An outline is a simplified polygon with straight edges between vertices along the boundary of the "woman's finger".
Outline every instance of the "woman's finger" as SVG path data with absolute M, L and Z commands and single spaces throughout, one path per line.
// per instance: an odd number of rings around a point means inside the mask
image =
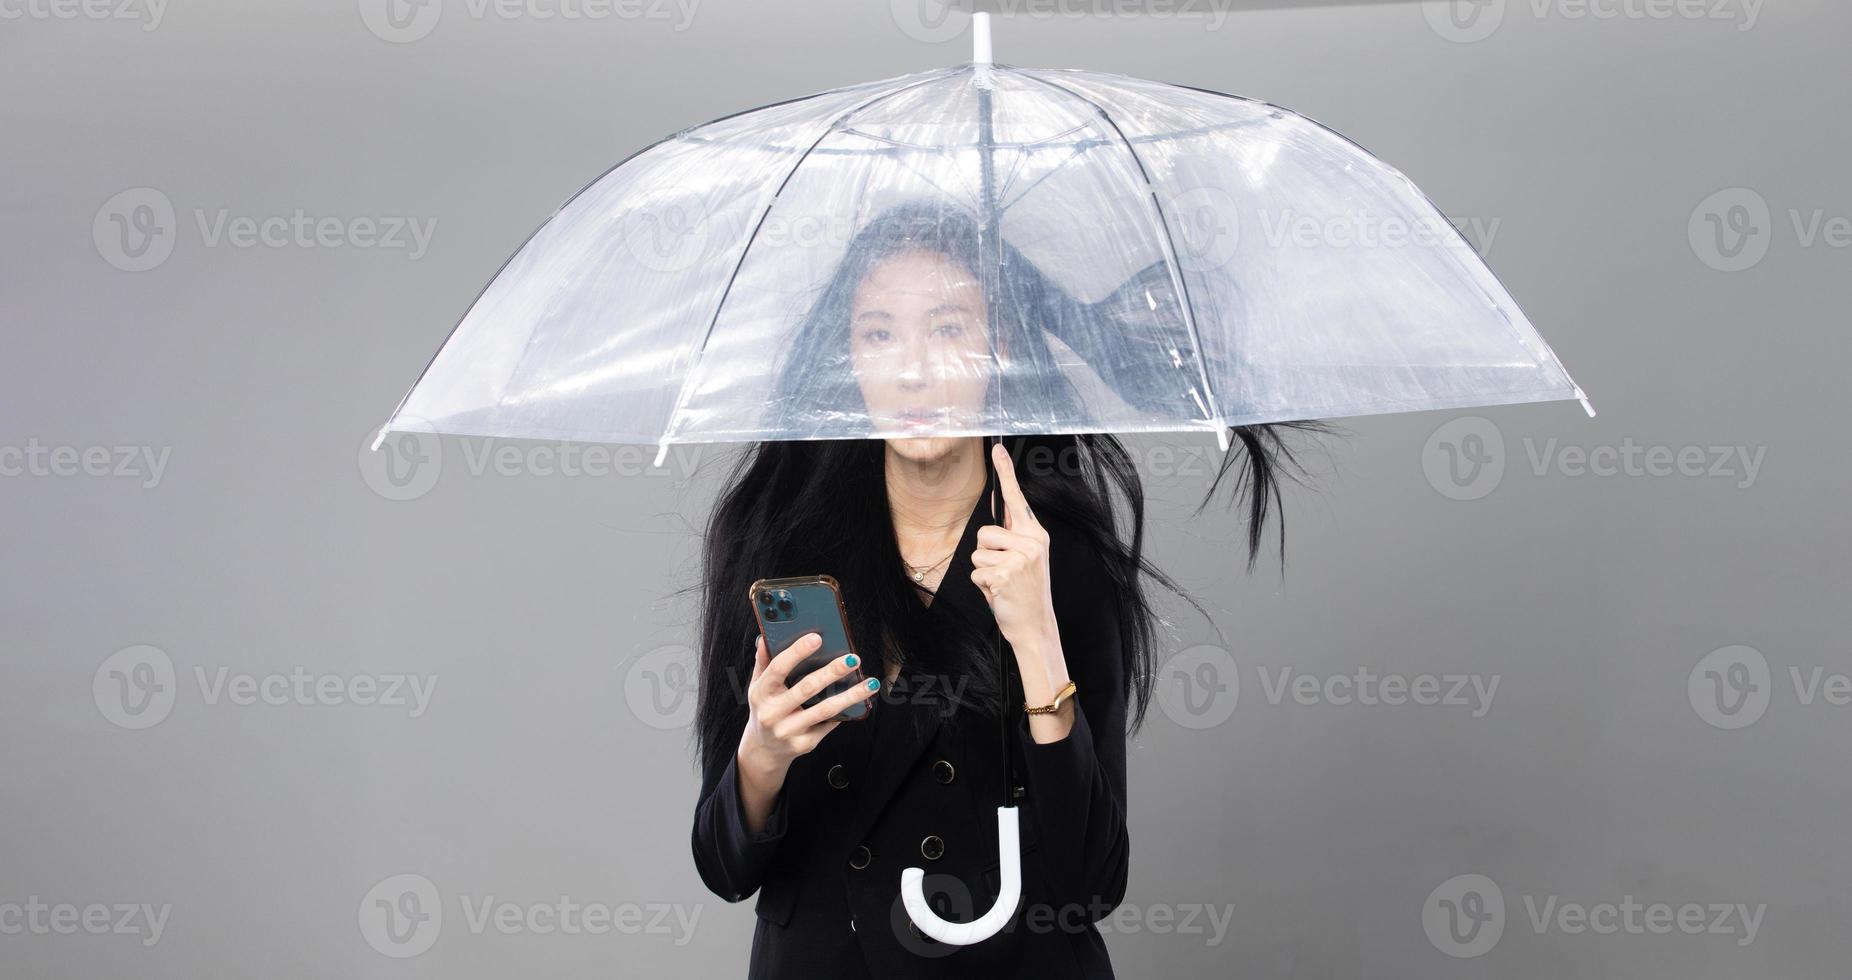
M 769 662 L 766 672 L 766 679 L 782 687 L 791 671 L 809 655 L 817 650 L 821 644 L 821 636 L 816 633 L 806 633 L 794 641 Z
M 808 699 L 854 671 L 859 661 L 854 654 L 847 654 L 812 672 L 790 687 L 782 697 L 789 702 L 794 710 Z
M 1030 534 L 993 525 L 984 525 L 978 529 L 977 540 L 978 550 L 1011 551 L 1019 551 L 1028 549 L 1038 542 L 1038 538 Z
M 993 448 L 991 453 L 1005 500 L 1005 528 L 1019 529 L 1035 521 L 1017 480 L 1012 459 L 1002 443 L 998 442 Z
M 770 659 L 766 649 L 765 640 L 763 634 L 757 634 L 754 649 L 754 663 L 749 683 L 758 681 L 765 671 Z
M 879 681 L 873 677 L 847 690 L 827 698 L 796 716 L 810 727 L 822 723 L 856 704 L 874 695 L 879 690 Z
M 977 549 L 972 552 L 970 557 L 974 567 L 980 568 L 996 566 L 1009 561 L 1009 551 L 994 549 Z

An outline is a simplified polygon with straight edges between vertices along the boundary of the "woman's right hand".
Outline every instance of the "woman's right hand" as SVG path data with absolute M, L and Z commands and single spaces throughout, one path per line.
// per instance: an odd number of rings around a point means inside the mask
M 814 671 L 789 688 L 785 682 L 790 672 L 816 651 L 822 641 L 817 634 L 805 634 L 775 657 L 769 657 L 763 634 L 756 639 L 754 669 L 747 691 L 749 714 L 738 752 L 743 779 L 749 770 L 756 779 L 769 781 L 774 794 L 792 760 L 813 750 L 841 721 L 834 716 L 873 695 L 881 683 L 875 677 L 806 708 L 804 702 L 830 685 L 855 672 L 856 656 L 849 653 Z

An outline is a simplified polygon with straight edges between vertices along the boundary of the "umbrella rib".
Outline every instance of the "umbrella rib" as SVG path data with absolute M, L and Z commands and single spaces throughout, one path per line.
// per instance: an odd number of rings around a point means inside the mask
M 1175 244 L 1151 177 L 1134 145 L 1099 102 L 1062 84 L 1042 78 L 1028 71 L 1020 71 L 1023 76 L 1060 91 L 1089 105 L 1118 137 L 1131 157 L 1145 185 L 1158 229 L 1161 231 L 1166 263 L 1170 270 L 1173 287 L 1178 290 L 1181 309 L 1194 348 L 1206 405 L 1202 406 L 1211 421 L 1218 422 L 1217 439 L 1225 451 L 1227 447 L 1227 433 L 1223 431 L 1222 420 L 1207 367 L 1206 358 L 1188 290 L 1178 266 Z
M 781 194 L 813 150 L 843 123 L 858 113 L 882 101 L 945 77 L 969 66 L 957 66 L 938 71 L 913 83 L 880 94 L 841 113 L 802 151 L 783 177 L 743 245 L 725 286 L 716 303 L 708 325 L 688 367 L 688 374 L 682 384 L 658 442 L 658 464 L 666 453 L 670 435 L 685 406 L 694 378 L 699 369 L 725 303 L 754 242 Z

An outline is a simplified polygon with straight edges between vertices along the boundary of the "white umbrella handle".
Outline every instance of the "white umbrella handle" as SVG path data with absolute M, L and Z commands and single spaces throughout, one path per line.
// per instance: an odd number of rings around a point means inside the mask
M 1021 870 L 1017 808 L 1003 805 L 997 811 L 1001 882 L 997 902 L 982 917 L 969 922 L 950 922 L 939 917 L 928 904 L 923 887 L 924 871 L 916 867 L 904 868 L 901 874 L 902 899 L 908 915 L 921 932 L 937 941 L 953 945 L 971 945 L 995 935 L 1014 914 L 1021 895 Z

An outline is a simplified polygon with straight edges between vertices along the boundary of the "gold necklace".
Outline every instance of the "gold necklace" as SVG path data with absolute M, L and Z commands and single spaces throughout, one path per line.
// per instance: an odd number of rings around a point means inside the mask
M 917 583 L 923 582 L 926 575 L 939 565 L 947 561 L 956 551 L 956 546 L 952 551 L 942 558 L 924 566 L 916 566 L 907 562 L 903 555 L 902 562 L 909 570 L 913 579 Z

